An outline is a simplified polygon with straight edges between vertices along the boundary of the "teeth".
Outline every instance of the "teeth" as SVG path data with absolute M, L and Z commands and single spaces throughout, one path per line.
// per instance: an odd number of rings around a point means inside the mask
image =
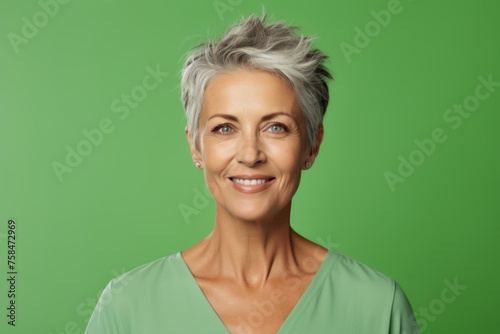
M 266 179 L 254 179 L 250 180 L 246 179 L 242 179 L 232 178 L 233 181 L 240 184 L 247 185 L 253 185 L 262 184 L 266 182 Z

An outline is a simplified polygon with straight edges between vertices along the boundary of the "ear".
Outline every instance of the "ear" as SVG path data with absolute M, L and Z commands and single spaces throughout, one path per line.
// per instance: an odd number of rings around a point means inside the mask
M 191 154 L 193 158 L 193 161 L 194 163 L 199 162 L 201 163 L 202 161 L 201 156 L 199 152 L 196 148 L 193 136 L 192 135 L 188 130 L 187 126 L 185 129 L 185 131 L 186 137 L 189 144 Z
M 316 133 L 316 140 L 314 145 L 315 146 L 310 148 L 308 153 L 304 162 L 304 166 L 306 162 L 310 162 L 311 164 L 312 165 L 319 152 L 319 149 L 321 144 L 323 140 L 324 133 L 324 129 L 322 124 L 320 124 Z M 304 167 L 303 170 L 304 169 L 308 169 Z

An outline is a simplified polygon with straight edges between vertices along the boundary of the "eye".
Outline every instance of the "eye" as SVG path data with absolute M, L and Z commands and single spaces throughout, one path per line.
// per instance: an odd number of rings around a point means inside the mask
M 224 124 L 220 124 L 211 129 L 212 132 L 224 135 L 230 134 L 233 130 L 229 124 L 225 123 Z
M 288 131 L 288 129 L 284 124 L 278 123 L 274 123 L 267 129 L 271 132 L 275 133 L 279 133 Z

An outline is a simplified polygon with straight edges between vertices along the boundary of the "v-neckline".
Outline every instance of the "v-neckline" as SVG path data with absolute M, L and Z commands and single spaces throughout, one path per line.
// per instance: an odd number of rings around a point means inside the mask
M 279 334 L 288 327 L 288 323 L 292 321 L 295 314 L 300 311 L 300 309 L 307 305 L 307 302 L 319 285 L 321 279 L 325 277 L 324 273 L 328 266 L 329 259 L 332 255 L 333 251 L 327 248 L 327 253 L 314 276 L 300 297 L 279 328 L 276 334 Z M 182 255 L 182 251 L 178 251 L 178 255 L 186 271 L 190 281 L 195 286 L 200 295 L 200 297 L 211 312 L 218 320 L 221 326 L 229 333 L 231 333 L 215 310 L 199 285 L 184 259 Z

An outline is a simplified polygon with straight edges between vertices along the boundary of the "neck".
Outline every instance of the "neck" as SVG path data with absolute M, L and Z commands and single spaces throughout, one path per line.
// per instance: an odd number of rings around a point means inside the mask
M 217 206 L 216 219 L 213 231 L 201 244 L 200 253 L 206 258 L 206 264 L 210 263 L 212 268 L 211 275 L 233 279 L 239 282 L 244 282 L 249 286 L 261 286 L 271 279 L 294 271 L 298 266 L 298 254 L 305 240 L 296 233 L 290 226 L 290 214 L 291 204 L 290 204 L 274 216 L 261 221 L 244 221 L 229 215 L 224 209 Z

